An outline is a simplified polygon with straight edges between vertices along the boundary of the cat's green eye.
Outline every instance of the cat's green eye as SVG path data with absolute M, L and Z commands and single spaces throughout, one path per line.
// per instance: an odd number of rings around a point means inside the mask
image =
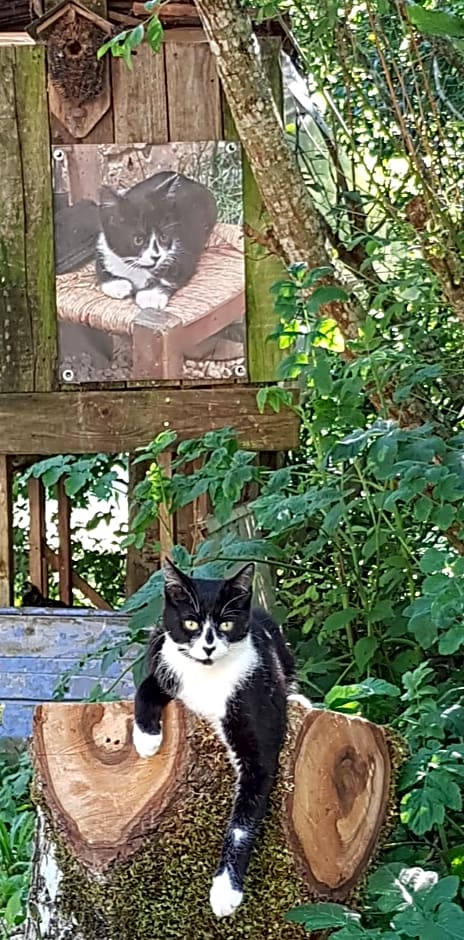
M 199 629 L 199 625 L 197 621 L 191 620 L 185 620 L 184 623 L 185 628 L 189 631 L 193 632 Z
M 219 624 L 219 628 L 221 631 L 226 633 L 231 631 L 232 630 L 234 626 L 234 622 L 232 621 L 223 621 Z

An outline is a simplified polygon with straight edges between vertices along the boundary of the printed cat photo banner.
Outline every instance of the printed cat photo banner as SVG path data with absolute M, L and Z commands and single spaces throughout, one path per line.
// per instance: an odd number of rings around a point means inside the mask
M 242 165 L 240 143 L 209 141 L 155 145 L 147 143 L 123 145 L 70 145 L 52 149 L 55 237 L 56 286 L 59 335 L 59 374 L 62 382 L 76 383 L 150 379 L 155 380 L 234 380 L 246 378 L 245 281 L 243 235 Z

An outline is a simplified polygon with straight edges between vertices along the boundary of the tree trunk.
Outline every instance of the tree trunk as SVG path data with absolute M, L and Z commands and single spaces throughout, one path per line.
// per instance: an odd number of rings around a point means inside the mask
M 305 262 L 310 269 L 332 264 L 326 245 L 327 227 L 311 200 L 293 154 L 286 141 L 281 119 L 273 97 L 270 85 L 260 60 L 258 45 L 253 33 L 250 20 L 237 0 L 195 0 L 213 54 L 216 58 L 218 71 L 237 130 L 245 149 L 273 228 L 274 236 L 281 248 L 286 263 Z M 354 305 L 337 301 L 327 305 L 345 337 L 356 337 L 358 322 Z M 334 284 L 335 280 L 331 279 L 324 282 Z
M 300 925 L 284 922 L 285 911 L 313 897 L 339 901 L 349 898 L 365 869 L 389 818 L 389 800 L 398 754 L 384 730 L 366 721 L 327 711 L 309 710 L 297 701 L 290 704 L 289 729 L 270 810 L 246 879 L 244 902 L 232 918 L 217 920 L 209 909 L 208 894 L 233 797 L 233 776 L 224 748 L 206 723 L 172 702 L 164 714 L 164 741 L 160 752 L 148 761 L 138 758 L 131 744 L 132 702 L 81 705 L 51 704 L 38 707 L 34 722 L 35 794 L 39 812 L 26 940 L 219 940 L 302 938 L 307 935 Z

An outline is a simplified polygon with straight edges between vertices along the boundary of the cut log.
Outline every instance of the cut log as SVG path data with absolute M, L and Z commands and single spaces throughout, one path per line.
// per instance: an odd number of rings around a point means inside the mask
M 296 701 L 290 704 L 289 729 L 269 812 L 247 875 L 244 903 L 231 918 L 217 920 L 209 908 L 209 890 L 233 797 L 233 775 L 224 748 L 207 724 L 172 702 L 164 712 L 164 740 L 158 755 L 148 760 L 139 759 L 131 744 L 132 702 L 81 705 L 54 703 L 36 708 L 33 742 L 38 823 L 26 940 L 235 940 L 281 940 L 308 936 L 301 925 L 285 922 L 285 911 L 310 899 L 348 900 L 366 869 L 390 817 L 390 794 L 399 751 L 383 729 L 361 719 L 327 711 L 309 710 Z

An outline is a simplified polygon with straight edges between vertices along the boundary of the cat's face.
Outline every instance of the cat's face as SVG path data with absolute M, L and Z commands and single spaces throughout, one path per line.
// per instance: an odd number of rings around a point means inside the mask
M 247 565 L 231 578 L 223 581 L 216 581 L 190 578 L 178 570 L 169 560 L 164 563 L 165 588 L 164 627 L 179 650 L 186 656 L 205 665 L 210 665 L 226 656 L 232 646 L 245 638 L 248 632 L 254 570 L 254 564 Z
M 139 267 L 153 268 L 162 263 L 169 254 L 172 247 L 172 240 L 169 233 L 170 220 L 166 208 L 161 208 L 155 219 L 152 206 L 148 204 L 146 198 L 132 194 L 130 200 L 124 195 L 118 194 L 108 187 L 103 187 L 100 192 L 100 216 L 101 226 L 109 248 L 120 258 Z

